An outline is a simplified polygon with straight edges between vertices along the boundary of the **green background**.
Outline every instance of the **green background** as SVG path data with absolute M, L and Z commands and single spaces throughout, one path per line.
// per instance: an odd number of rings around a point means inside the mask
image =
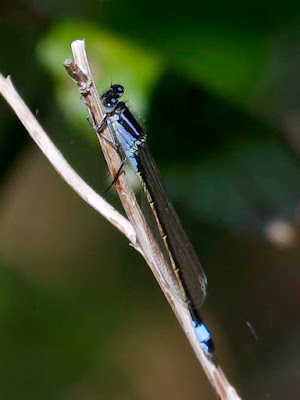
M 149 146 L 165 180 L 170 195 L 205 268 L 209 283 L 208 296 L 201 311 L 214 336 L 219 361 L 243 398 L 282 400 L 299 398 L 299 291 L 299 237 L 300 63 L 300 6 L 295 2 L 200 2 L 158 1 L 146 2 L 113 0 L 99 1 L 33 1 L 5 2 L 0 23 L 1 74 L 11 76 L 16 87 L 52 139 L 77 172 L 102 195 L 111 182 L 95 136 L 86 119 L 87 113 L 76 88 L 62 66 L 63 61 L 71 56 L 70 45 L 72 40 L 85 38 L 91 63 L 100 93 L 113 82 L 125 85 L 124 100 L 147 129 Z M 131 248 L 121 234 L 79 198 L 61 179 L 33 142 L 6 103 L 1 101 L 0 163 L 1 167 L 0 241 L 0 396 L 4 399 L 65 399 L 214 399 L 214 395 L 183 334 L 142 258 Z M 121 209 L 113 189 L 104 196 L 116 207 Z

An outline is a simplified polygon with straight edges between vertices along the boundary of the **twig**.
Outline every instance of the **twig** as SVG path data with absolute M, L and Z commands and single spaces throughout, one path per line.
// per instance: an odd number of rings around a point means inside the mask
M 136 239 L 136 234 L 131 224 L 117 211 L 91 188 L 82 179 L 71 167 L 64 158 L 60 152 L 51 141 L 43 129 L 17 92 L 13 85 L 9 76 L 6 78 L 0 74 L 0 92 L 14 111 L 30 135 L 53 166 L 61 176 L 79 195 L 85 201 L 109 221 L 130 240 L 135 248 L 139 249 Z
M 240 398 L 233 387 L 229 383 L 220 367 L 213 358 L 204 353 L 196 337 L 194 329 L 192 325 L 190 317 L 185 307 L 180 304 L 170 291 L 160 273 L 161 267 L 165 260 L 155 240 L 154 240 L 134 195 L 127 181 L 125 174 L 122 174 L 116 183 L 116 188 L 125 211 L 136 232 L 139 243 L 141 247 L 143 256 L 151 269 L 187 336 L 194 350 L 196 355 L 202 366 L 219 399 L 224 400 L 239 400 Z M 95 126 L 99 125 L 103 118 L 103 114 L 100 106 L 99 97 L 94 82 L 90 68 L 86 52 L 85 43 L 83 40 L 77 40 L 72 43 L 72 49 L 74 60 L 66 60 L 64 65 L 69 73 L 76 82 L 90 113 Z M 110 171 L 113 177 L 119 169 L 121 161 L 117 152 L 99 135 L 97 135 Z M 109 129 L 106 129 L 105 136 L 112 140 Z
M 9 77 L 5 78 L 0 74 L 0 91 L 17 115 L 31 136 L 58 172 L 78 194 L 126 236 L 133 245 L 143 256 L 150 267 L 188 338 L 207 376 L 219 399 L 224 400 L 241 400 L 235 390 L 228 382 L 220 367 L 209 357 L 203 352 L 197 339 L 187 310 L 178 301 L 169 290 L 160 272 L 160 266 L 164 263 L 164 259 L 151 234 L 124 174 L 120 177 L 115 185 L 126 213 L 131 223 L 115 210 L 83 181 L 70 166 L 50 140 L 33 115 L 15 90 Z M 99 102 L 99 98 L 93 80 L 87 58 L 84 41 L 77 40 L 71 44 L 75 61 L 68 60 L 65 65 L 73 79 L 77 83 L 79 90 L 92 114 L 95 125 L 102 120 L 102 114 Z M 102 138 L 98 137 L 112 176 L 118 171 L 120 164 L 120 159 L 116 151 Z M 105 136 L 110 137 L 109 130 Z

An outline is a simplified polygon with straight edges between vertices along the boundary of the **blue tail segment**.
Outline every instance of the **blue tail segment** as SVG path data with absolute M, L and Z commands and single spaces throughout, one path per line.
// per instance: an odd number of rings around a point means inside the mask
M 204 348 L 208 353 L 212 353 L 214 350 L 214 344 L 212 340 L 210 331 L 207 328 L 203 323 L 196 325 L 195 321 L 194 320 L 195 331 L 198 339 Z
M 211 334 L 209 330 L 203 322 L 201 317 L 197 309 L 195 309 L 189 308 L 190 314 L 193 322 L 196 335 L 202 347 L 206 352 L 210 354 L 214 352 L 215 348 L 214 343 L 212 339 Z

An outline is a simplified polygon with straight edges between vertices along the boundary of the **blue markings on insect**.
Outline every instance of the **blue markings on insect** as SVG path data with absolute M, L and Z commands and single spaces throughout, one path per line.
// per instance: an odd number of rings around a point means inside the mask
M 210 352 L 212 351 L 210 343 L 211 339 L 211 333 L 203 323 L 197 326 L 195 322 L 194 323 L 194 324 L 196 335 L 198 339 L 204 346 L 208 352 Z

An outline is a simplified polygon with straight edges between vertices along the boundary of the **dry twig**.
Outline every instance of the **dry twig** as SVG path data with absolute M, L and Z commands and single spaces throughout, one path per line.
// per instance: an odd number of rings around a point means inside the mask
M 126 179 L 126 175 L 122 173 L 116 184 L 116 188 L 130 223 L 90 188 L 73 170 L 50 140 L 14 88 L 9 77 L 5 79 L 0 74 L 0 91 L 17 115 L 31 136 L 61 176 L 79 195 L 123 233 L 138 251 L 142 254 L 152 271 L 167 299 L 170 304 L 207 376 L 219 399 L 224 400 L 239 400 L 240 398 L 233 387 L 229 383 L 221 369 L 212 358 L 205 354 L 197 340 L 191 320 L 187 311 L 171 293 L 160 272 L 160 266 L 165 262 L 162 254 L 151 234 L 134 195 Z M 99 97 L 93 80 L 88 61 L 84 41 L 77 40 L 72 43 L 73 56 L 75 61 L 67 60 L 64 65 L 75 82 L 88 107 L 95 125 L 99 124 L 103 117 L 99 101 Z M 101 146 L 111 174 L 114 176 L 118 170 L 121 162 L 118 153 L 104 140 L 98 135 Z M 104 134 L 109 138 L 111 133 L 107 130 Z

